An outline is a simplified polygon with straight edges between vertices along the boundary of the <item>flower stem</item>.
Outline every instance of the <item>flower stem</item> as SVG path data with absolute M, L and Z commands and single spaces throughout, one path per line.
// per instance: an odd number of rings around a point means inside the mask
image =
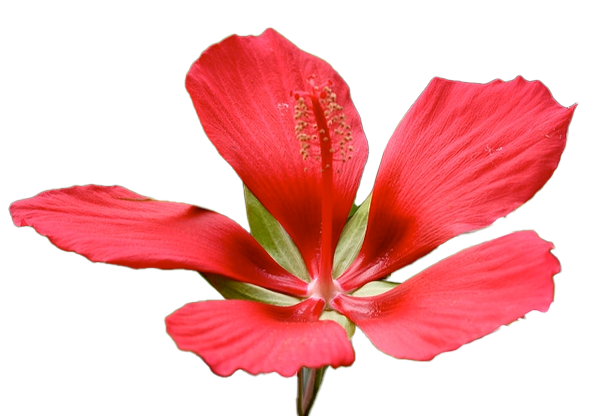
M 302 367 L 297 374 L 298 383 L 297 414 L 299 416 L 308 416 L 320 387 L 327 367 L 315 368 L 310 368 Z

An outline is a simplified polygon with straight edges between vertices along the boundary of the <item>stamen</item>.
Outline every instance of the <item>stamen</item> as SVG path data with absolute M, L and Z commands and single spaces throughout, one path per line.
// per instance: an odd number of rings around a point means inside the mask
M 345 143 L 352 140 L 351 126 L 345 122 L 347 118 L 342 106 L 337 103 L 337 94 L 333 91 L 331 81 L 321 86 L 316 85 L 316 76 L 311 76 L 307 81 L 310 92 L 303 91 L 289 93 L 297 101 L 294 107 L 295 131 L 297 139 L 302 143 L 300 154 L 304 160 L 313 160 L 319 162 L 321 153 L 329 151 L 333 156 L 330 162 L 339 162 L 344 163 L 351 158 L 349 153 L 354 149 L 350 147 L 346 147 Z M 337 146 L 323 146 L 323 142 L 330 142 L 337 143 Z M 308 133 L 308 126 L 319 134 Z M 321 169 L 326 165 L 328 161 L 322 160 Z
M 320 266 L 318 272 L 313 278 L 309 292 L 310 296 L 317 296 L 329 303 L 340 290 L 336 285 L 332 277 L 333 253 L 333 212 L 334 176 L 342 173 L 344 164 L 352 158 L 353 148 L 347 144 L 352 140 L 352 128 L 342 106 L 338 103 L 334 84 L 330 81 L 325 84 L 317 84 L 315 76 L 310 76 L 306 83 L 307 91 L 291 92 L 290 96 L 295 100 L 294 112 L 295 128 L 295 134 L 300 144 L 300 155 L 307 164 L 304 170 L 317 168 L 320 176 L 321 200 L 321 235 Z

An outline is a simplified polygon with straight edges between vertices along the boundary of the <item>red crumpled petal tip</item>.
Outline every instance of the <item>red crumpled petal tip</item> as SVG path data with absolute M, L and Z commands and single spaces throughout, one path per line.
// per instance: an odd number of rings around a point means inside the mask
M 166 318 L 167 331 L 181 350 L 194 352 L 204 360 L 214 373 L 220 376 L 228 376 L 240 369 L 252 374 L 276 372 L 285 377 L 294 376 L 302 366 L 314 368 L 330 365 L 334 368 L 351 365 L 354 360 L 354 351 L 345 331 L 341 326 L 334 322 L 316 320 L 323 307 L 323 301 L 310 299 L 297 305 L 284 307 L 243 300 L 208 301 L 188 304 Z
M 417 360 L 429 360 L 442 352 L 454 350 L 524 316 L 532 310 L 547 311 L 553 299 L 554 289 L 553 276 L 560 271 L 560 263 L 550 252 L 554 245 L 541 239 L 531 230 L 511 234 L 483 244 L 469 248 L 441 261 L 391 290 L 378 296 L 361 298 L 342 295 L 334 300 L 334 307 L 358 325 L 378 349 L 397 358 Z
M 63 250 L 76 252 L 95 262 L 102 262 L 136 268 L 185 269 L 216 274 L 294 295 L 305 295 L 306 283 L 282 269 L 246 231 L 232 220 L 217 213 L 191 205 L 154 200 L 117 186 L 110 187 L 89 185 L 45 191 L 32 198 L 14 202 L 9 209 L 16 226 L 32 226 L 39 233 L 48 237 L 52 243 Z
M 557 166 L 565 146 L 567 131 L 576 106 L 565 108 L 555 101 L 548 89 L 539 81 L 530 82 L 520 77 L 508 82 L 496 80 L 487 84 L 464 83 L 437 78 L 433 79 L 397 127 L 387 147 L 375 182 L 365 240 L 357 261 L 339 281 L 345 290 L 351 290 L 371 280 L 380 278 L 414 261 L 456 235 L 488 226 L 497 219 L 508 214 L 531 198 L 548 181 Z

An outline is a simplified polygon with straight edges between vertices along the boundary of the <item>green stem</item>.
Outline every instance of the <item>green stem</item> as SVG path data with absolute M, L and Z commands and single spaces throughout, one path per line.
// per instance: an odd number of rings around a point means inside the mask
M 316 368 L 308 368 L 304 367 L 297 373 L 298 383 L 297 412 L 298 416 L 308 416 L 322 382 L 325 371 L 327 367 Z

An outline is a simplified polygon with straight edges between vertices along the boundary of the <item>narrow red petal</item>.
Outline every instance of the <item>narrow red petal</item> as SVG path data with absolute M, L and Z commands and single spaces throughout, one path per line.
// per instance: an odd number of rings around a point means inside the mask
M 382 277 L 417 259 L 456 235 L 487 226 L 500 217 L 505 216 L 531 198 L 548 180 L 556 168 L 565 145 L 567 131 L 575 106 L 564 108 L 555 101 L 546 87 L 538 81 L 528 82 L 520 77 L 510 82 L 496 81 L 486 84 L 475 84 L 436 79 L 432 81 L 397 127 L 385 152 L 374 188 L 366 237 L 358 262 L 340 282 L 347 289 L 360 286 L 370 280 Z
M 298 246 L 313 274 L 318 264 L 318 253 L 321 224 L 321 163 L 313 156 L 303 160 L 302 142 L 297 139 L 295 111 L 297 100 L 293 94 L 310 91 L 312 81 L 316 86 L 329 85 L 343 109 L 346 124 L 351 125 L 353 156 L 345 162 L 338 142 L 332 143 L 334 149 L 333 176 L 333 250 L 355 196 L 367 155 L 368 149 L 359 116 L 351 100 L 348 87 L 338 73 L 326 62 L 303 51 L 273 30 L 269 29 L 259 36 L 232 36 L 206 50 L 189 70 L 186 85 L 205 131 L 222 156 L 228 161 L 251 191 L 284 227 Z M 317 148 L 309 148 L 309 153 L 319 152 Z M 312 132 L 312 124 L 306 130 Z
M 32 198 L 14 202 L 9 209 L 16 226 L 32 226 L 39 233 L 48 237 L 52 243 L 64 250 L 76 252 L 95 262 L 103 262 L 136 268 L 185 269 L 216 274 L 290 294 L 301 295 L 306 294 L 306 283 L 282 269 L 246 231 L 233 221 L 217 213 L 191 205 L 153 200 L 117 186 L 109 187 L 90 185 L 46 191 Z
M 319 321 L 318 317 L 323 308 L 323 301 L 310 299 L 297 305 L 289 307 L 282 307 L 249 301 L 236 300 L 199 302 L 186 305 L 166 318 L 167 331 L 181 350 L 194 352 L 206 362 L 214 373 L 221 376 L 229 376 L 239 368 L 252 374 L 276 372 L 285 377 L 294 376 L 301 367 L 317 368 L 328 365 L 335 367 L 352 365 L 354 358 L 354 351 L 344 329 L 339 325 L 331 321 Z
M 467 249 L 436 264 L 384 294 L 364 298 L 341 296 L 334 301 L 334 307 L 347 316 L 358 325 L 378 349 L 397 358 L 420 360 L 429 360 L 438 354 L 452 350 L 492 332 L 501 326 L 511 323 L 532 310 L 547 311 L 553 299 L 554 287 L 553 276 L 561 270 L 558 261 L 551 253 L 552 244 L 541 239 L 531 230 L 516 233 Z

